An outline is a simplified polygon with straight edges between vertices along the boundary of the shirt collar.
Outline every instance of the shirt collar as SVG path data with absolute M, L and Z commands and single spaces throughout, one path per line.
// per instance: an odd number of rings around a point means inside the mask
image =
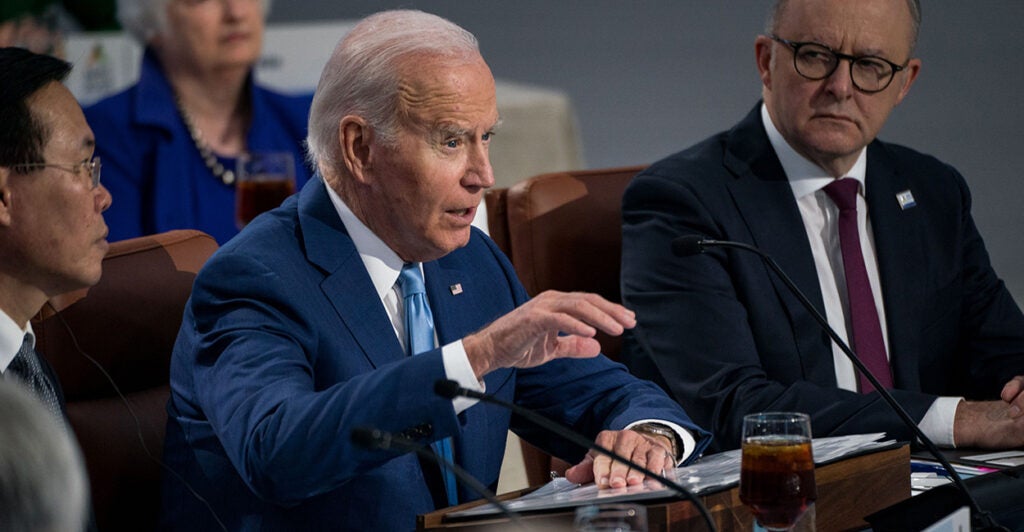
M 381 299 L 392 290 L 399 277 L 404 261 L 364 224 L 355 215 L 351 210 L 330 186 L 324 181 L 325 187 L 332 202 L 362 260 L 376 291 Z
M 33 348 L 35 343 L 34 334 L 30 322 L 26 324 L 26 329 L 23 329 L 18 325 L 4 311 L 0 310 L 0 372 L 5 372 L 7 368 L 22 346 L 26 334 L 30 334 L 30 341 Z
M 812 194 L 830 184 L 835 179 L 818 166 L 795 151 L 784 138 L 772 121 L 765 104 L 762 103 L 761 110 L 762 122 L 769 140 L 778 158 L 789 181 L 795 198 L 799 199 L 807 195 Z M 866 147 L 860 153 L 855 163 L 846 176 L 857 180 L 860 185 L 860 192 L 863 196 L 866 172 Z

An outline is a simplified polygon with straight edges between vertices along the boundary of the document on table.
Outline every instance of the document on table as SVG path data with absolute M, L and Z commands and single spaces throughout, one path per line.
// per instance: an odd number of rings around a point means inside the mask
M 504 501 L 510 511 L 523 512 L 568 508 L 590 504 L 674 498 L 680 496 L 673 490 L 663 486 L 658 482 L 650 479 L 639 485 L 610 489 L 598 489 L 594 483 L 582 485 L 574 484 L 563 478 L 558 478 L 528 494 L 513 500 Z M 741 459 L 741 453 L 739 449 L 702 457 L 693 464 L 676 468 L 665 476 L 697 495 L 709 494 L 735 486 L 739 482 Z M 886 433 L 873 433 L 813 439 L 812 443 L 815 463 L 821 465 L 854 455 L 867 453 L 893 446 L 896 442 L 892 440 L 880 441 Z M 501 511 L 490 503 L 472 508 L 447 514 L 447 518 L 455 519 L 497 514 Z
M 998 466 L 1009 467 L 1015 467 L 1024 465 L 1024 450 L 1009 451 L 963 456 L 960 459 L 986 463 Z

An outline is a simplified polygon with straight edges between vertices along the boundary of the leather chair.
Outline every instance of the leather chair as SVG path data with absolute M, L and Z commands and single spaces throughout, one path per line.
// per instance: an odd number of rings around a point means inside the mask
M 31 324 L 37 336 L 37 350 L 51 363 L 58 375 L 66 397 L 68 416 L 84 455 L 90 481 L 96 522 L 100 530 L 156 530 L 160 500 L 161 456 L 166 423 L 170 356 L 196 273 L 218 246 L 212 237 L 198 231 L 180 230 L 112 243 L 103 262 L 103 276 L 96 286 L 52 298 Z
M 534 295 L 546 290 L 595 292 L 614 302 L 620 302 L 621 222 L 621 199 L 627 184 L 645 166 L 630 166 L 617 168 L 549 173 L 529 178 L 506 189 L 491 189 L 485 195 L 491 239 L 508 255 L 528 293 Z M 522 441 L 528 481 L 531 486 L 548 481 L 550 471 L 564 472 L 567 464 Z M 598 337 L 605 355 L 616 360 L 621 350 L 621 339 L 599 333 Z

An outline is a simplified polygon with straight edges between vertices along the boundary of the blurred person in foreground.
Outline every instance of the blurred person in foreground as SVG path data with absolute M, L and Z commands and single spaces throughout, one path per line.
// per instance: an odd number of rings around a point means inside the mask
M 97 284 L 101 276 L 102 260 L 107 250 L 107 229 L 101 213 L 111 205 L 111 196 L 100 183 L 100 160 L 94 157 L 95 139 L 77 102 L 63 83 L 72 66 L 62 60 L 16 48 L 0 48 L 0 258 L 0 372 L 5 380 L 17 380 L 31 390 L 62 429 L 70 432 L 66 421 L 64 398 L 58 378 L 46 360 L 35 351 L 35 338 L 30 321 L 51 297 Z
M 932 440 L 947 447 L 1015 448 L 1024 445 L 1024 316 L 993 269 L 971 214 L 971 197 L 963 177 L 954 168 L 928 155 L 875 139 L 893 109 L 906 97 L 922 66 L 913 55 L 920 23 L 920 6 L 916 0 L 786 0 L 775 3 L 766 32 L 755 40 L 756 63 L 762 82 L 763 100 L 735 127 L 652 165 L 632 181 L 623 200 L 623 302 L 638 312 L 638 326 L 626 338 L 624 359 L 636 375 L 658 381 L 727 448 L 739 447 L 743 414 L 762 410 L 809 412 L 815 436 L 885 431 L 896 439 L 911 440 L 910 431 L 780 281 L 754 253 L 716 248 L 695 257 L 673 257 L 672 240 L 689 233 L 754 245 L 774 258 Z
M 74 532 L 84 530 L 88 518 L 89 486 L 81 454 L 75 441 L 57 420 L 53 419 L 32 395 L 22 387 L 0 380 L 0 530 L 7 532 Z
M 235 170 L 238 157 L 247 152 L 291 152 L 295 163 L 296 187 L 301 187 L 309 178 L 303 147 L 311 95 L 283 95 L 255 84 L 252 69 L 260 55 L 266 14 L 271 0 L 118 0 L 118 16 L 123 26 L 145 48 L 138 83 L 85 109 L 85 113 L 99 140 L 98 153 L 105 162 L 105 183 L 118 200 L 106 215 L 112 241 L 175 229 L 192 228 L 206 232 L 222 244 L 238 232 L 235 220 Z
M 618 334 L 634 324 L 633 312 L 592 294 L 547 292 L 529 300 L 507 259 L 489 238 L 470 225 L 484 190 L 495 183 L 487 152 L 498 119 L 493 78 L 473 35 L 444 19 L 416 11 L 381 12 L 360 22 L 338 45 L 324 70 L 312 105 L 309 146 L 319 174 L 277 210 L 256 219 L 212 257 L 196 280 L 172 358 L 166 461 L 193 486 L 229 530 L 297 530 L 301 529 L 412 530 L 417 515 L 480 497 L 413 454 L 364 449 L 351 441 L 352 428 L 371 427 L 452 450 L 453 459 L 486 486 L 496 487 L 508 428 L 557 456 L 580 462 L 565 475 L 574 482 L 597 481 L 602 488 L 640 484 L 644 475 L 600 456 L 596 458 L 492 405 L 434 395 L 434 383 L 445 378 L 543 413 L 656 471 L 699 456 L 709 439 L 664 392 L 600 355 L 595 330 Z M 163 511 L 168 529 L 187 530 L 212 517 L 178 482 L 167 479 Z

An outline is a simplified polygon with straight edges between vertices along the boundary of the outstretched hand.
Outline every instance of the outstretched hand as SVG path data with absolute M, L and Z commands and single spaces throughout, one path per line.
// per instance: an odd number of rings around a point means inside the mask
M 478 378 L 498 368 L 510 367 L 525 368 L 538 366 L 558 358 L 588 358 L 600 354 L 600 345 L 594 337 L 598 330 L 614 336 L 621 335 L 625 329 L 636 325 L 635 314 L 624 307 L 591 293 L 546 291 L 509 313 L 499 318 L 483 329 L 463 339 L 463 346 Z

